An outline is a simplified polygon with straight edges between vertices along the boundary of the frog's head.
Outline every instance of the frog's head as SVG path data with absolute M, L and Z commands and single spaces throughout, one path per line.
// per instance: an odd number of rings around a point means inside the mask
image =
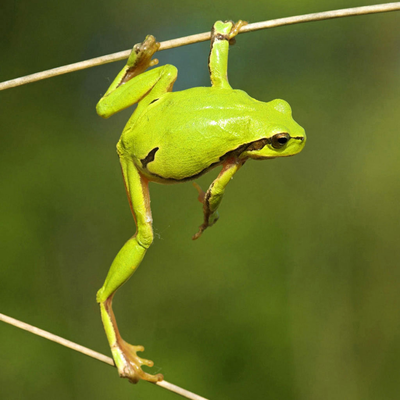
M 283 100 L 278 99 L 267 103 L 263 103 L 263 118 L 260 119 L 257 129 L 260 134 L 261 138 L 251 143 L 243 154 L 246 157 L 257 159 L 266 159 L 278 157 L 291 156 L 300 152 L 303 148 L 306 141 L 306 137 L 304 129 L 293 120 L 291 108 L 289 104 Z

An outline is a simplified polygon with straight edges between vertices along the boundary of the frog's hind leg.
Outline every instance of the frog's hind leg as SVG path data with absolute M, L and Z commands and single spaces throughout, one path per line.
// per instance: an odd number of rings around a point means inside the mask
M 153 362 L 138 357 L 136 353 L 144 350 L 143 346 L 133 346 L 125 342 L 120 335 L 112 308 L 113 297 L 118 288 L 124 284 L 136 270 L 153 240 L 152 221 L 148 188 L 148 182 L 135 167 L 131 159 L 120 153 L 120 160 L 128 198 L 137 228 L 136 234 L 126 242 L 113 261 L 103 286 L 97 293 L 97 301 L 100 305 L 101 315 L 107 338 L 120 376 L 128 378 L 130 382 L 135 383 L 142 379 L 153 382 L 163 380 L 162 374 L 152 375 L 141 370 L 141 365 L 153 366 Z
M 236 24 L 231 21 L 225 21 L 227 22 L 217 21 L 213 26 L 211 34 L 211 45 L 208 64 L 211 82 L 213 87 L 219 87 L 225 89 L 232 89 L 228 82 L 227 73 L 228 59 L 229 45 L 234 43 L 234 37 L 238 34 L 241 27 L 247 24 L 247 22 L 239 20 Z

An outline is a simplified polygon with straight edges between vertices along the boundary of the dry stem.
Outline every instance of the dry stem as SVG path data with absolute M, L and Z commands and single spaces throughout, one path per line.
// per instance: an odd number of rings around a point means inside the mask
M 49 340 L 57 343 L 93 358 L 115 367 L 114 361 L 109 357 L 80 345 L 48 332 L 23 322 L 0 313 L 0 321 L 7 323 Z M 207 400 L 207 399 L 177 386 L 164 380 L 156 383 L 156 385 L 192 400 Z
M 255 23 L 250 24 L 245 26 L 240 29 L 240 33 L 244 33 L 252 31 L 300 23 L 351 16 L 361 15 L 386 12 L 400 10 L 400 2 L 350 8 L 283 18 Z M 10 88 L 68 73 L 124 59 L 128 58 L 131 50 L 127 50 L 119 52 L 60 67 L 10 80 L 0 83 L 0 90 L 4 90 Z M 210 40 L 210 32 L 207 32 L 162 42 L 159 51 L 182 46 L 199 42 Z

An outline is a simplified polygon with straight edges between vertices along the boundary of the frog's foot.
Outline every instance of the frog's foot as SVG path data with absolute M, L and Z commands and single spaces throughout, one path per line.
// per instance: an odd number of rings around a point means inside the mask
M 242 27 L 248 24 L 246 21 L 239 20 L 239 21 L 235 23 L 228 20 L 223 23 L 220 21 L 216 22 L 213 27 L 212 34 L 211 43 L 216 39 L 220 40 L 223 39 L 228 40 L 230 45 L 235 44 L 235 37 L 239 32 Z M 227 24 L 231 24 L 230 30 L 228 32 L 229 26 L 227 29 Z
M 198 231 L 192 238 L 192 240 L 196 240 L 197 239 L 201 236 L 205 229 L 212 226 L 218 221 L 219 217 L 219 216 L 218 212 L 215 212 L 208 217 L 205 216 L 205 222 L 203 222 L 203 224 L 199 226 L 199 230 Z
M 199 228 L 198 232 L 192 237 L 192 240 L 196 240 L 197 239 L 201 236 L 203 232 L 203 231 L 209 226 L 204 223 L 199 227 Z
M 141 367 L 144 365 L 150 367 L 154 365 L 153 361 L 147 360 L 142 358 L 137 355 L 137 352 L 144 352 L 144 346 L 134 346 L 127 343 L 121 338 L 119 338 L 118 342 L 111 348 L 115 363 L 118 369 L 119 377 L 126 378 L 132 383 L 137 383 L 140 379 L 152 382 L 162 381 L 164 379 L 162 374 L 152 375 L 143 371 Z
M 159 49 L 160 43 L 156 41 L 155 37 L 149 34 L 142 43 L 135 44 L 129 57 L 127 63 L 128 69 L 125 75 L 122 83 L 124 83 L 143 72 L 149 67 L 159 64 L 157 59 L 152 59 L 153 54 Z
M 230 45 L 234 45 L 236 41 L 235 38 L 235 37 L 239 32 L 242 27 L 248 24 L 248 22 L 240 20 L 238 22 L 234 23 L 228 36 L 229 43 Z

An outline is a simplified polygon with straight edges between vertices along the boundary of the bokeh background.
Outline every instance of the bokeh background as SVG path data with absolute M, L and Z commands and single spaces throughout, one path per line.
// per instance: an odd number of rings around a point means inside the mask
M 167 380 L 211 399 L 362 400 L 398 399 L 400 363 L 400 206 L 400 12 L 301 24 L 240 35 L 229 56 L 230 84 L 263 101 L 281 97 L 291 104 L 295 118 L 306 130 L 309 139 L 303 153 L 291 158 L 247 163 L 228 187 L 220 212 L 220 222 L 195 242 L 190 241 L 203 217 L 193 185 L 151 185 L 155 240 L 139 270 L 115 297 L 114 305 L 122 334 L 128 342 L 146 345 L 145 357 L 155 360 L 155 372 L 162 372 Z M 106 354 L 110 354 L 95 298 L 114 256 L 135 229 L 124 190 L 115 145 L 132 110 L 125 111 L 106 121 L 96 115 L 94 106 L 123 65 L 122 61 L 0 92 L 0 311 Z M 209 30 L 216 19 L 243 19 L 253 22 L 282 17 L 381 2 L 327 0 L 277 1 L 246 0 L 193 1 L 121 0 L 109 2 L 71 0 L 66 2 L 3 0 L 0 15 L 0 81 L 130 48 L 151 32 L 161 41 Z M 173 399 L 177 396 L 144 382 L 133 386 L 119 379 L 114 368 L 2 323 L 0 327 L 0 386 L 2 399 Z M 174 90 L 209 84 L 207 62 L 209 43 L 202 43 L 158 53 L 159 62 L 176 64 L 180 73 Z M 197 181 L 206 188 L 219 171 L 214 171 Z

